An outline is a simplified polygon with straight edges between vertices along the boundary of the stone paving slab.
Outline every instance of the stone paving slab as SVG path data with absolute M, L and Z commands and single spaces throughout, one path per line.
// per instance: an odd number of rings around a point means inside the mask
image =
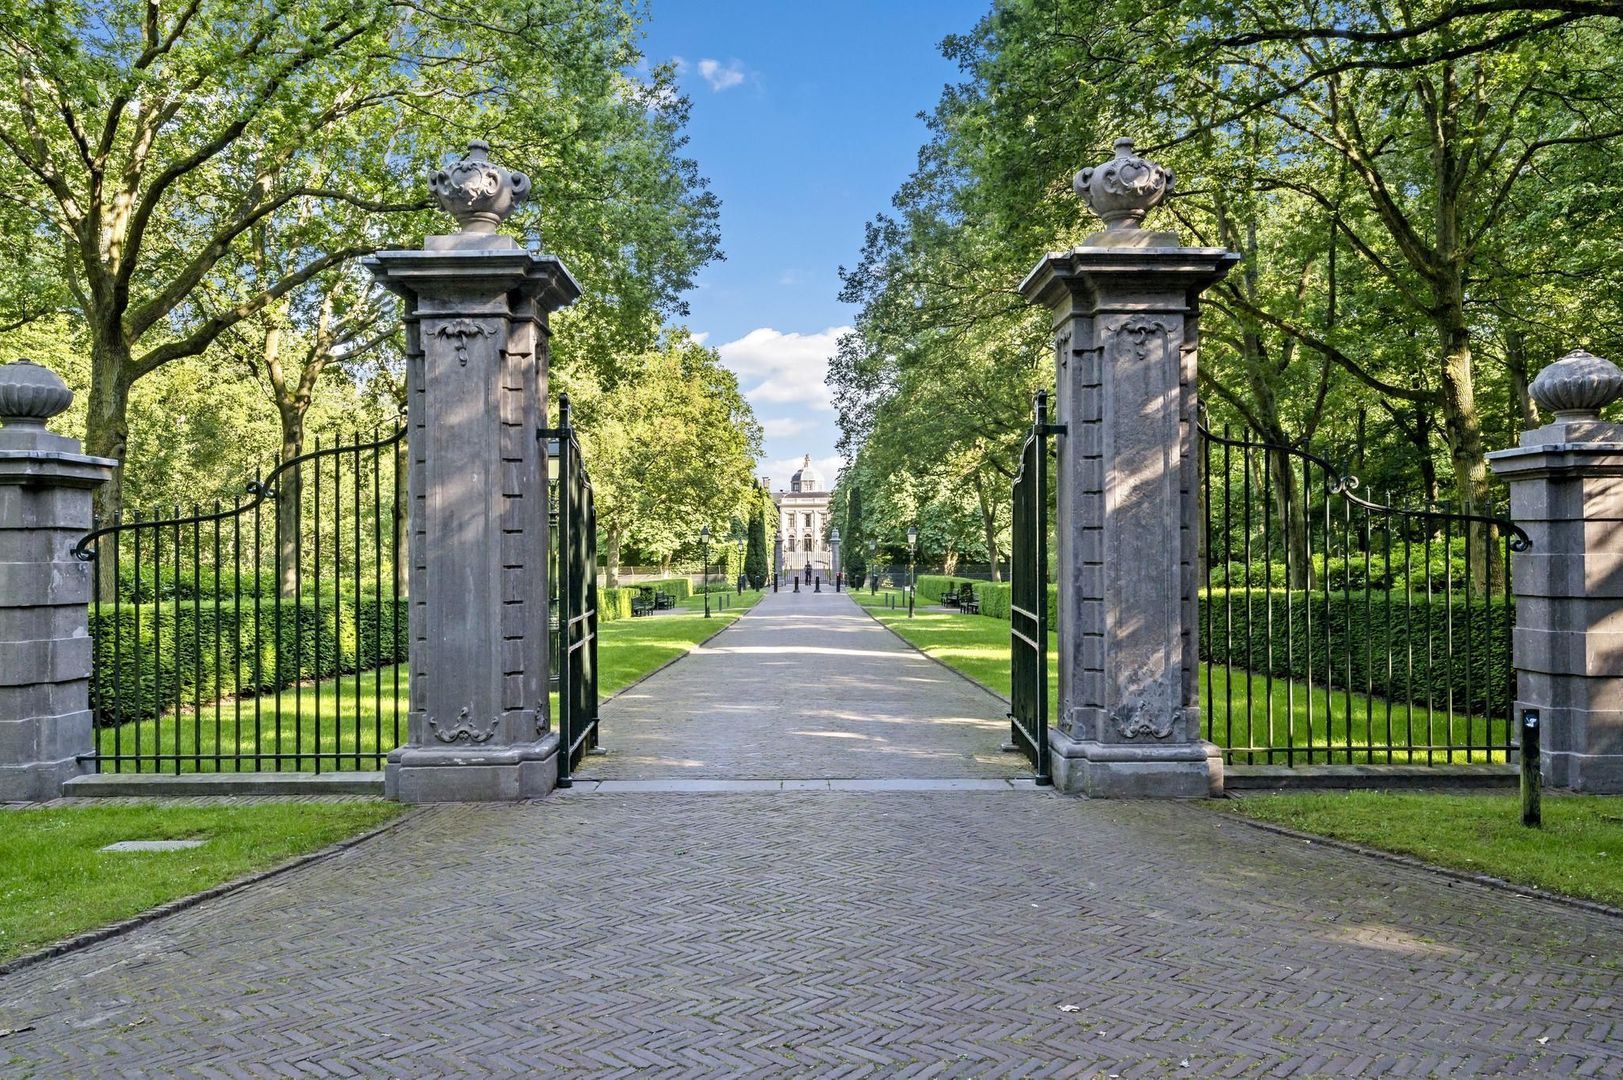
M 918 652 L 867 615 L 845 593 L 769 592 L 752 610 L 702 648 L 604 704 L 600 739 L 608 754 L 586 758 L 578 770 L 581 778 L 603 780 L 691 778 L 1007 778 L 1031 772 L 1022 756 L 998 750 L 1008 735 L 1007 706 L 1001 699 Z
M 1614 1076 L 1623 1073 L 1623 923 L 1260 831 L 1192 805 L 1087 802 L 1034 790 L 1012 795 L 982 792 L 581 795 L 520 806 L 440 806 L 361 846 L 0 982 L 0 1069 L 5 1077 L 318 1075 L 431 1077 L 548 1074 L 726 1076 Z

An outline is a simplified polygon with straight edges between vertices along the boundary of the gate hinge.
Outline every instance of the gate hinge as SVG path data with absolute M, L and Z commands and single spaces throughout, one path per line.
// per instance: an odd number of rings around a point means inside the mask
M 1040 434 L 1051 436 L 1068 434 L 1067 424 L 1048 424 L 1036 425 Z

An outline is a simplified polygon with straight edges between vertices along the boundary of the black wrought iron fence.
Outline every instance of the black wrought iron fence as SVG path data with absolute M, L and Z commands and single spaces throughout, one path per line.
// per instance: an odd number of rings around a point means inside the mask
M 571 417 L 569 396 L 560 395 L 558 428 L 541 430 L 555 474 L 549 482 L 552 549 L 557 617 L 550 647 L 557 675 L 558 727 L 561 742 L 558 786 L 568 788 L 583 756 L 599 746 L 597 553 L 594 493 Z
M 95 586 L 90 617 L 93 653 L 91 701 L 97 732 L 96 768 L 105 772 L 323 771 L 376 769 L 402 738 L 406 701 L 407 616 L 402 583 L 405 549 L 403 470 L 396 466 L 405 427 L 314 450 L 281 464 L 228 504 L 131 513 L 92 531 L 77 544 L 75 556 L 95 563 Z
M 1228 762 L 1252 764 L 1432 764 L 1507 761 L 1515 743 L 1510 554 L 1530 546 L 1525 533 L 1506 519 L 1430 507 L 1388 506 L 1360 495 L 1358 480 L 1301 448 L 1271 444 L 1202 425 L 1200 432 L 1201 487 L 1205 509 L 1200 632 L 1206 735 L 1225 749 Z

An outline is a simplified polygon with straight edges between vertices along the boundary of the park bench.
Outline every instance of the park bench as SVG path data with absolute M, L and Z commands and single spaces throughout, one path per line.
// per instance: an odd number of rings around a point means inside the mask
M 957 584 L 953 584 L 940 596 L 940 601 L 944 606 L 951 607 L 957 607 L 960 602 L 960 594 Z
M 961 588 L 958 595 L 958 607 L 963 613 L 978 614 L 980 603 L 974 592 L 972 585 L 964 584 Z
M 650 614 L 657 608 L 657 592 L 650 587 L 644 586 L 638 588 L 631 602 L 632 616 L 637 617 Z
M 673 593 L 662 589 L 654 590 L 653 600 L 655 610 L 661 610 L 674 609 L 675 605 L 675 597 Z

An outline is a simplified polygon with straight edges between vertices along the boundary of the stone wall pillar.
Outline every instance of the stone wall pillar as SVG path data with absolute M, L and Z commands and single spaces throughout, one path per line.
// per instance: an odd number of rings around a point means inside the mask
M 1057 373 L 1057 502 L 1059 714 L 1049 734 L 1055 786 L 1096 797 L 1195 797 L 1222 792 L 1222 752 L 1201 738 L 1197 669 L 1199 495 L 1195 460 L 1198 297 L 1240 258 L 1222 249 L 1180 247 L 1174 234 L 1142 229 L 1144 214 L 1171 194 L 1172 175 L 1132 153 L 1132 141 L 1118 140 L 1113 161 L 1077 174 L 1075 188 L 1108 226 L 1071 251 L 1045 256 L 1020 287 L 1028 301 L 1051 308 Z
M 548 386 L 548 313 L 574 301 L 581 291 L 557 258 L 529 253 L 494 230 L 529 189 L 529 178 L 489 163 L 484 143 L 474 142 L 463 160 L 434 175 L 430 186 L 463 227 L 459 234 L 427 237 L 423 251 L 383 251 L 366 262 L 372 274 L 405 301 L 407 330 L 410 566 L 410 740 L 389 755 L 385 776 L 386 793 L 407 803 L 533 798 L 548 793 L 557 783 L 558 734 L 551 728 L 548 704 L 548 456 L 537 430 L 545 426 Z
M 86 771 L 84 758 L 95 750 L 89 695 L 91 656 L 87 606 L 92 598 L 93 564 L 76 560 L 71 549 L 92 528 L 92 491 L 110 477 L 116 461 L 82 455 L 79 441 L 47 432 L 44 422 L 69 407 L 73 394 L 54 372 L 26 360 L 0 366 L 0 513 L 0 801 L 45 801 L 61 795 L 63 782 Z
M 1623 424 L 1601 422 L 1598 412 L 1623 395 L 1623 371 L 1607 361 L 1579 350 L 1542 370 L 1529 389 L 1540 407 L 1554 416 L 1551 424 L 1523 433 L 1520 447 L 1488 455 L 1491 468 L 1510 483 L 1511 518 L 1527 532 L 1531 547 L 1512 554 L 1512 583 L 1517 603 L 1513 650 L 1517 676 L 1517 717 L 1531 709 L 1540 713 L 1543 777 L 1548 786 L 1588 792 L 1623 793 Z

